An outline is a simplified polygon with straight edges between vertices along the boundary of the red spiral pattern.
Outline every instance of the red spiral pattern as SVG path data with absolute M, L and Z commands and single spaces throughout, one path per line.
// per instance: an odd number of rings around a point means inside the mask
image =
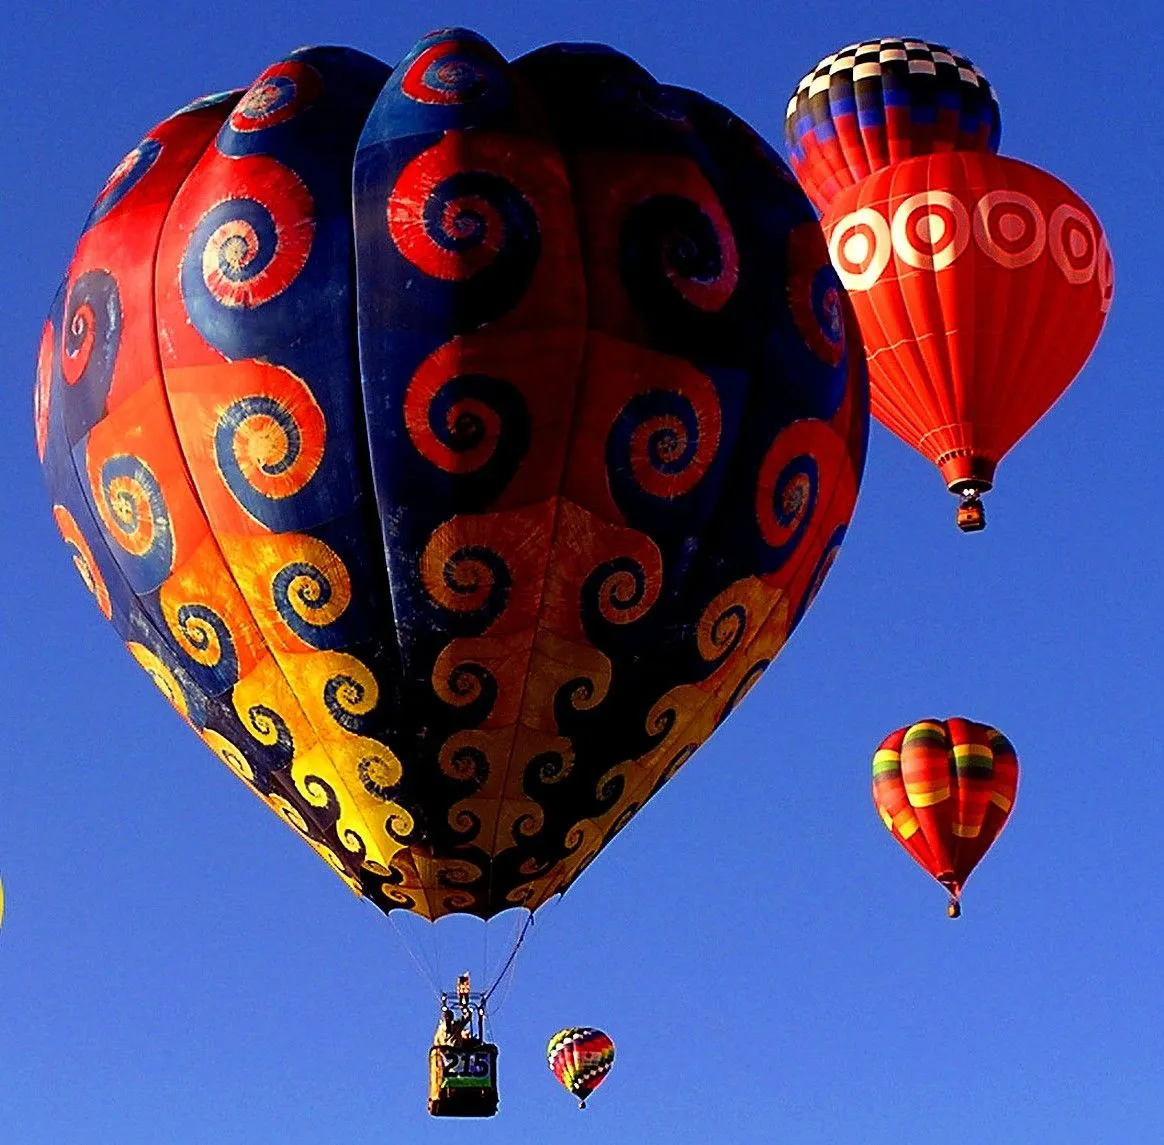
M 794 228 L 789 238 L 787 257 L 787 275 L 789 303 L 794 322 L 806 344 L 818 358 L 832 366 L 839 364 L 845 354 L 846 344 L 843 305 L 840 288 L 829 260 L 829 253 L 819 226 L 814 221 Z
M 739 279 L 739 256 L 730 222 L 719 203 L 710 197 L 698 202 L 698 208 L 709 223 L 718 246 L 721 263 L 718 273 L 711 277 L 703 278 L 684 273 L 682 266 L 682 248 L 684 243 L 691 241 L 690 236 L 682 236 L 667 245 L 664 255 L 666 276 L 676 291 L 687 301 L 699 309 L 708 312 L 717 312 L 723 308 L 735 292 Z
M 61 361 L 62 376 L 69 385 L 75 385 L 81 380 L 91 359 L 96 337 L 96 315 L 91 305 L 86 302 L 80 304 L 74 312 L 71 321 L 71 332 L 74 337 L 80 339 L 79 343 L 71 348 L 66 338 Z
M 706 475 L 719 450 L 722 430 L 722 416 L 717 390 L 706 376 L 694 370 L 683 372 L 682 389 L 649 392 L 647 405 L 658 404 L 660 408 L 643 410 L 646 416 L 631 431 L 629 439 L 629 458 L 632 475 L 638 486 L 652 496 L 669 500 L 692 491 Z
M 440 347 L 418 369 L 405 395 L 404 420 L 412 443 L 424 457 L 443 471 L 451 473 L 468 473 L 476 470 L 487 463 L 493 455 L 500 439 L 502 420 L 500 413 L 482 400 L 468 395 L 450 404 L 445 416 L 446 428 L 451 438 L 455 437 L 464 419 L 470 419 L 480 427 L 480 440 L 469 449 L 458 450 L 440 440 L 433 434 L 429 421 L 429 412 L 433 402 L 442 387 L 460 373 L 463 351 L 460 345 L 454 342 Z
M 387 226 L 394 244 L 405 258 L 429 276 L 447 281 L 466 281 L 494 263 L 503 250 L 516 239 L 513 214 L 523 208 L 537 220 L 535 205 L 513 180 L 521 178 L 521 157 L 507 152 L 503 139 L 449 131 L 438 144 L 416 156 L 402 171 L 387 202 Z M 474 184 L 488 186 L 488 192 L 463 189 Z
M 46 322 L 42 335 L 37 358 L 36 381 L 34 391 L 34 417 L 38 458 L 43 462 L 48 436 L 53 364 L 54 332 L 51 322 Z
M 449 40 L 432 46 L 422 51 L 407 69 L 401 81 L 401 89 L 409 98 L 423 104 L 451 106 L 477 98 L 489 88 L 497 70 L 497 64 L 483 55 L 483 48 L 467 41 Z
M 830 490 L 819 489 L 819 475 L 840 474 L 848 464 L 845 444 L 828 422 L 807 419 L 793 423 L 776 437 L 762 463 L 757 483 L 755 502 L 757 520 L 764 540 L 775 550 L 787 546 L 809 523 L 815 507 Z M 801 459 L 806 459 L 809 464 L 798 466 Z
M 112 607 L 109 592 L 94 558 L 90 547 L 72 515 L 63 505 L 57 504 L 53 506 L 53 515 L 61 536 L 72 552 L 73 562 L 87 589 L 94 597 L 107 621 L 112 618 Z
M 288 61 L 270 66 L 258 78 L 236 106 L 229 117 L 229 125 L 235 132 L 246 133 L 264 130 L 290 120 L 315 102 L 321 90 L 321 79 L 315 69 L 300 61 Z

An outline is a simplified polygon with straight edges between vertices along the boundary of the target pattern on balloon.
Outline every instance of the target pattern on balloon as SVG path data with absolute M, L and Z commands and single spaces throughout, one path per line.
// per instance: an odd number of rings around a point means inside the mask
M 895 210 L 891 225 L 891 233 L 895 254 L 905 263 L 918 269 L 939 271 L 951 265 L 965 250 L 970 238 L 970 224 L 967 210 L 956 196 L 945 191 L 929 190 L 909 197 Z
M 980 152 L 953 152 L 899 160 L 837 194 L 823 220 L 832 256 L 850 295 L 868 357 L 873 414 L 937 466 L 948 489 L 957 494 L 991 489 L 1000 460 L 1053 404 L 1079 372 L 1102 329 L 1114 287 L 1102 229 L 1088 205 L 1058 178 L 1019 160 Z
M 1114 265 L 1110 249 L 1105 237 L 1101 244 L 1097 268 L 1097 276 L 1100 288 L 1101 296 L 1100 308 L 1103 313 L 1109 312 L 1114 298 Z
M 971 244 L 1005 270 L 1020 270 L 1049 256 L 1071 285 L 1083 287 L 1095 279 L 1102 260 L 1103 237 L 1090 214 L 1072 203 L 1059 202 L 1050 211 L 1031 194 L 1015 188 L 998 188 L 970 199 L 949 191 L 932 189 L 910 195 L 888 215 L 884 201 L 824 218 L 830 258 L 847 290 L 858 292 L 872 290 L 896 260 L 906 267 L 924 271 L 942 272 L 964 257 Z M 1111 294 L 1110 257 L 1105 282 L 1101 282 L 1101 293 Z
M 1025 266 L 1035 261 L 1043 252 L 1046 243 L 1047 227 L 1040 207 L 1032 197 L 1024 193 L 1010 190 L 997 190 L 986 193 L 975 205 L 973 222 L 974 236 L 981 249 L 1002 266 L 1011 269 Z
M 1081 210 L 1069 204 L 1061 204 L 1052 212 L 1049 223 L 1051 257 L 1071 285 L 1083 285 L 1091 281 L 1095 274 L 1099 255 L 1096 231 L 1087 215 Z
M 832 229 L 829 238 L 830 257 L 845 287 L 851 291 L 867 290 L 879 279 L 892 257 L 892 241 L 889 223 L 879 211 L 870 207 L 863 207 L 840 220 Z

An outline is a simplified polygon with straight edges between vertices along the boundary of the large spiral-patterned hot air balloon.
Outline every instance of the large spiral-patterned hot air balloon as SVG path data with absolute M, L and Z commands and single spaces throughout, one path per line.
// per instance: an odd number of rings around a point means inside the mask
M 961 497 L 957 523 L 967 532 L 985 525 L 980 495 L 992 487 L 997 464 L 1062 394 L 1083 366 L 1097 340 L 1112 302 L 1114 278 L 1110 253 L 1096 214 L 1069 187 L 1040 169 L 995 154 L 999 133 L 998 109 L 988 82 L 968 60 L 919 41 L 881 41 L 846 49 L 806 76 L 790 106 L 786 129 L 794 169 L 820 208 L 834 264 L 853 299 L 869 361 L 873 413 L 881 422 L 938 466 L 950 491 Z
M 99 196 L 43 333 L 36 383 L 36 435 L 58 526 L 85 583 L 144 669 L 203 740 L 351 885 L 383 909 L 406 908 L 427 917 L 537 906 L 565 889 L 730 712 L 779 651 L 829 570 L 854 506 L 867 436 L 867 387 L 855 324 L 809 204 L 775 154 L 735 116 L 693 92 L 661 86 L 628 58 L 598 46 L 543 48 L 510 64 L 477 35 L 457 29 L 425 37 L 395 71 L 351 49 L 308 48 L 267 69 L 249 89 L 199 101 L 157 126 L 118 166 Z
M 899 729 L 886 737 L 873 756 L 873 800 L 882 821 L 905 850 L 951 894 L 948 912 L 952 918 L 960 914 L 960 895 L 970 874 L 1001 832 L 1012 811 L 1017 792 L 1019 768 L 1014 748 L 1003 734 L 992 728 L 963 718 L 952 717 L 944 721 L 924 720 Z

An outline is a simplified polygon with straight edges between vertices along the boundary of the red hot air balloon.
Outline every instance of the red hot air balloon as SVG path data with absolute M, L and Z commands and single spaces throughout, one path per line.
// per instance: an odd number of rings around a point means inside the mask
M 1112 302 L 1114 279 L 1111 255 L 1098 219 L 1082 199 L 1058 179 L 1018 160 L 997 156 L 998 114 L 991 87 L 968 60 L 953 67 L 949 52 L 914 41 L 877 41 L 830 57 L 797 89 L 786 126 L 793 167 L 819 206 L 834 265 L 853 299 L 869 361 L 872 411 L 881 422 L 938 466 L 951 492 L 961 497 L 957 523 L 966 532 L 986 525 L 980 495 L 992 487 L 997 464 L 1070 385 L 1095 345 Z
M 1006 825 L 1016 797 L 1019 769 L 1015 751 L 1008 739 L 994 728 L 953 716 L 945 721 L 925 720 L 898 729 L 884 739 L 873 757 L 873 800 L 882 821 L 905 850 L 951 894 L 948 911 L 951 918 L 960 916 L 960 895 L 968 877 Z
M 1085 363 L 1098 338 L 1113 298 L 1113 263 L 1099 221 L 1084 201 L 1057 178 L 1017 160 L 979 152 L 953 152 L 910 159 L 886 168 L 835 196 L 823 221 L 833 261 L 854 302 L 869 358 L 873 411 L 880 421 L 938 466 L 950 491 L 963 497 L 961 525 L 969 531 L 984 524 L 977 497 L 992 486 L 997 463 L 1058 399 Z

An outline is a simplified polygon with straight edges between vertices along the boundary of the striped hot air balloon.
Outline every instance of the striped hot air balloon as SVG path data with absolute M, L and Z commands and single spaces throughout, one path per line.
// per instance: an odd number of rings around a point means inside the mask
M 580 1108 L 585 1108 L 587 1098 L 605 1079 L 614 1064 L 615 1046 L 611 1038 L 601 1030 L 588 1027 L 562 1029 L 550 1039 L 547 1048 L 547 1058 L 550 1068 L 561 1084 L 579 1100 Z
M 823 212 L 835 194 L 887 166 L 912 156 L 949 151 L 997 151 L 1002 130 L 996 94 L 985 76 L 969 59 L 947 47 L 917 39 L 883 38 L 852 44 L 822 59 L 799 83 L 789 102 L 784 131 L 792 167 L 810 198 Z
M 873 801 L 882 819 L 894 837 L 923 868 L 950 892 L 949 916 L 959 917 L 961 891 L 974 868 L 996 839 L 1010 816 L 1016 795 L 1019 769 L 1014 748 L 1006 737 L 991 727 L 953 716 L 945 721 L 927 719 L 898 729 L 884 739 L 873 757 Z

